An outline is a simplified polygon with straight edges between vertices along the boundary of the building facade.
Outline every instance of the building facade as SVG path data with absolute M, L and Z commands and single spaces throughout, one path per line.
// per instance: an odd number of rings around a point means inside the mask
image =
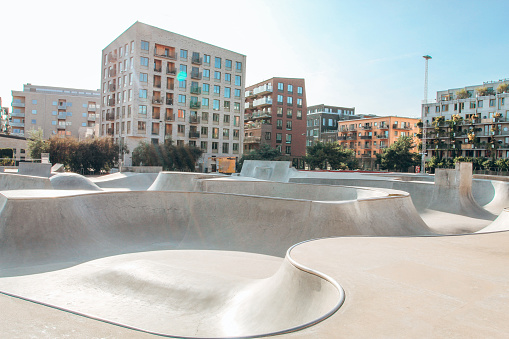
M 28 137 L 28 130 L 41 128 L 43 131 L 43 136 L 46 140 L 53 136 L 70 137 L 78 138 L 80 134 L 84 130 L 93 130 L 98 120 L 98 116 L 100 101 L 100 92 L 93 90 L 66 88 L 61 87 L 39 86 L 29 84 L 25 84 L 22 91 L 12 91 L 12 106 L 10 126 L 12 135 Z
M 3 160 L 7 160 L 13 159 L 13 165 L 18 165 L 20 161 L 31 160 L 28 151 L 28 145 L 27 141 L 25 137 L 16 136 L 14 135 L 0 134 L 0 149 L 12 149 L 12 158 L 0 158 L 0 166 L 7 163 Z
M 324 104 L 309 106 L 307 112 L 307 117 L 306 146 L 312 146 L 318 142 L 328 143 L 329 142 L 337 142 L 338 138 L 338 121 L 353 119 L 355 116 L 355 108 L 350 108 L 324 105 Z
M 307 111 L 305 84 L 304 79 L 292 78 L 271 78 L 246 88 L 245 100 L 244 133 L 244 152 L 249 152 L 260 147 L 261 144 L 267 144 L 271 147 L 280 150 L 282 154 L 287 155 L 294 161 L 294 165 L 299 166 L 300 158 L 306 154 L 306 119 L 304 115 Z
M 354 150 L 357 158 L 363 168 L 374 168 L 374 163 L 376 159 L 376 154 L 382 153 L 384 149 L 390 146 L 401 136 L 409 136 L 414 138 L 414 142 L 418 142 L 417 136 L 419 119 L 392 116 L 367 118 L 338 122 L 338 143 L 345 148 Z M 411 151 L 417 153 L 417 146 Z
M 200 148 L 205 152 L 198 164 L 200 171 L 216 171 L 216 157 L 240 157 L 242 150 L 243 124 L 246 56 L 155 27 L 136 22 L 110 44 L 102 51 L 101 84 L 102 104 L 100 133 L 127 145 L 131 152 L 141 141 L 157 143 L 162 143 L 169 137 L 178 145 L 188 144 Z M 132 162 L 130 154 L 125 156 L 124 163 L 130 166 Z
M 10 120 L 9 108 L 7 107 L 3 107 L 2 104 L 2 99 L 0 96 L 0 133 L 10 133 L 10 128 L 9 124 Z
M 450 89 L 437 92 L 436 101 L 432 103 L 426 103 L 422 105 L 423 126 L 423 139 L 425 147 L 426 159 L 435 156 L 454 158 L 458 156 L 473 157 L 498 157 L 509 158 L 509 79 L 485 82 L 481 85 L 467 86 L 463 88 Z

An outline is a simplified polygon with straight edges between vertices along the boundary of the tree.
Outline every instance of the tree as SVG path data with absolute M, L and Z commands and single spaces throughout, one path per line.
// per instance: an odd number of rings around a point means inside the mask
M 309 165 L 311 169 L 319 168 L 320 169 L 327 169 L 328 164 L 333 170 L 344 169 L 358 169 L 358 164 L 353 150 L 344 148 L 337 143 L 331 142 L 327 143 L 317 142 L 315 145 L 307 147 L 307 154 L 304 158 L 304 161 Z
M 41 153 L 47 153 L 49 149 L 49 145 L 43 138 L 43 130 L 40 128 L 36 130 L 31 130 L 28 132 L 29 136 L 28 140 L 27 140 L 29 156 L 33 159 L 41 159 Z
M 505 83 L 500 84 L 497 88 L 497 91 L 498 93 L 502 93 L 506 92 L 505 93 L 509 92 L 509 84 Z
M 266 144 L 261 144 L 259 148 L 253 150 L 247 154 L 243 154 L 236 166 L 239 173 L 245 160 L 255 160 L 276 161 L 289 161 L 290 157 L 283 155 L 278 149 L 270 147 L 270 145 Z
M 183 171 L 194 171 L 195 169 L 196 163 L 203 153 L 201 149 L 189 145 L 181 146 L 179 145 L 175 146 L 171 139 L 166 139 L 164 144 L 156 144 L 144 142 L 140 142 L 137 147 L 133 151 L 133 165 L 158 166 L 162 166 L 164 170 Z
M 419 163 L 418 159 L 414 157 L 414 153 L 409 151 L 415 147 L 412 137 L 405 136 L 401 136 L 399 139 L 386 149 L 383 152 L 380 159 L 381 163 L 381 168 L 393 171 L 407 171 L 409 167 L 418 165 Z

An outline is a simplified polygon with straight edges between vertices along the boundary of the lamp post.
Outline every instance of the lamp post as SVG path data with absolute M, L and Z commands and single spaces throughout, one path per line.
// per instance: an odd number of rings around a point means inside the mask
M 426 131 L 424 122 L 425 110 L 427 106 L 423 106 L 424 107 L 421 107 L 422 112 L 421 113 L 422 131 L 421 148 L 422 153 L 421 164 L 421 174 L 424 170 L 425 173 L 425 168 L 426 146 Z M 426 105 L 428 102 L 428 60 L 432 58 L 432 57 L 428 55 L 422 56 L 425 60 L 425 73 L 424 96 L 424 105 Z

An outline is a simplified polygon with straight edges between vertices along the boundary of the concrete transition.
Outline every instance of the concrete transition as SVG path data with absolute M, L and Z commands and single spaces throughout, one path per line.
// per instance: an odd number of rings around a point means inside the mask
M 509 312 L 508 233 L 508 209 L 504 209 L 494 222 L 477 227 L 481 234 L 436 237 L 421 217 L 433 213 L 445 223 L 454 219 L 492 222 L 484 207 L 492 211 L 509 206 L 506 185 L 488 180 L 471 182 L 462 168 L 437 174 L 434 184 L 427 176 L 376 175 L 296 172 L 289 165 L 252 163 L 247 166 L 245 175 L 237 177 L 191 173 L 161 172 L 158 176 L 148 173 L 118 173 L 90 180 L 78 175 L 55 175 L 51 179 L 0 173 L 0 294 L 0 328 L 7 337 L 116 337 L 149 338 L 154 334 L 185 338 L 257 337 L 277 334 L 298 338 L 372 337 L 419 337 L 426 333 L 434 337 L 505 337 L 509 330 L 505 315 Z
M 246 177 L 250 177 L 263 180 L 267 180 L 279 182 L 287 182 L 293 175 L 297 173 L 295 169 L 291 167 L 291 162 L 287 161 L 272 161 L 250 160 L 246 160 L 243 164 L 240 176 Z

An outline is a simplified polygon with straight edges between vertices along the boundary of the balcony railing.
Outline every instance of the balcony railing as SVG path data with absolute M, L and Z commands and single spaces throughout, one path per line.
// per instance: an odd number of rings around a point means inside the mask
M 57 109 L 61 109 L 65 110 L 66 108 L 66 104 L 64 103 L 59 103 L 57 107 Z
M 166 73 L 172 75 L 176 75 L 176 68 L 172 68 L 168 67 L 166 69 Z
M 201 65 L 202 63 L 202 58 L 200 57 L 192 57 L 191 63 L 192 62 L 194 64 L 196 64 Z
M 200 117 L 191 115 L 189 118 L 189 123 L 200 123 Z
M 375 136 L 379 139 L 388 139 L 388 135 L 382 134 L 380 134 Z
M 253 105 L 254 107 L 268 105 L 272 105 L 272 98 L 268 97 L 263 98 L 254 100 Z
M 191 72 L 191 77 L 192 79 L 196 79 L 198 80 L 202 79 L 202 72 Z
M 368 139 L 372 139 L 372 136 L 360 136 L 361 141 L 362 139 L 367 140 Z
M 57 119 L 63 120 L 61 119 L 66 119 L 67 115 L 65 112 L 64 113 L 60 113 L 57 115 Z
M 201 94 L 201 88 L 199 87 L 195 87 L 191 86 L 190 90 L 191 94 Z
M 269 87 L 269 84 L 265 84 L 265 85 L 260 86 L 253 89 L 253 94 L 255 95 L 268 93 L 272 93 L 273 91 L 273 89 L 271 85 Z
M 18 113 L 12 112 L 11 115 L 13 117 L 25 117 L 25 113 Z
M 8 124 L 12 127 L 24 127 L 25 125 L 24 121 L 23 123 L 21 122 L 11 122 Z
M 201 107 L 201 103 L 199 102 L 190 102 L 190 108 L 199 108 Z
M 364 130 L 371 130 L 372 128 L 372 126 L 370 125 L 363 125 L 362 128 Z
M 94 112 L 98 109 L 94 106 L 88 106 L 88 111 L 93 112 Z
M 162 105 L 163 103 L 163 99 L 157 97 L 153 97 L 155 98 L 152 98 L 152 103 L 155 104 Z
M 166 99 L 166 105 L 173 105 L 173 99 Z
M 159 57 L 167 58 L 169 59 L 176 60 L 177 58 L 177 54 L 174 52 L 172 52 L 166 53 L 166 51 L 163 53 L 159 53 L 157 52 L 157 48 L 155 48 L 154 51 L 154 56 Z
M 115 106 L 115 99 L 113 98 L 111 99 L 109 99 L 108 102 L 108 106 Z
M 165 117 L 165 121 L 170 122 L 176 121 L 175 120 L 175 116 L 173 115 L 166 115 Z
M 195 139 L 200 137 L 200 133 L 197 131 L 190 131 L 189 134 L 189 138 L 191 138 Z
M 244 138 L 244 143 L 260 143 L 261 141 L 261 137 L 259 136 L 249 136 Z
M 378 128 L 381 129 L 389 129 L 389 126 L 385 124 L 380 125 Z
M 96 117 L 94 116 L 89 116 L 91 115 L 87 116 L 87 120 L 90 121 L 95 121 L 96 119 Z
M 62 130 L 66 128 L 66 125 L 58 124 L 57 127 L 57 129 L 61 129 Z
M 393 129 L 411 129 L 411 126 L 409 125 L 398 126 L 398 124 L 393 124 Z
M 25 103 L 23 102 L 12 102 L 12 106 L 15 107 L 25 107 Z
M 162 70 L 162 66 L 157 67 L 156 65 L 154 68 L 155 73 L 156 72 L 161 72 Z
M 116 90 L 116 86 L 115 84 L 111 84 L 108 86 L 108 90 L 111 92 L 117 91 Z

